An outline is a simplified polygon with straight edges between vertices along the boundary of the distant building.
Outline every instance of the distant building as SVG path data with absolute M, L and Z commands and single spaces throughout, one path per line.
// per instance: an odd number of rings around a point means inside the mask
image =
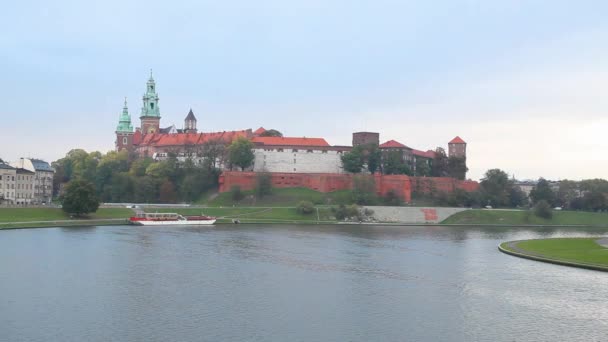
M 22 168 L 16 168 L 16 188 L 15 203 L 17 204 L 26 205 L 34 203 L 35 199 L 34 193 L 35 179 L 36 173 Z
M 15 204 L 16 188 L 16 178 L 17 174 L 16 172 L 16 168 L 4 163 L 0 163 L 0 204 Z
M 22 158 L 10 166 L 20 169 L 24 169 L 34 173 L 33 196 L 32 204 L 50 204 L 52 199 L 53 178 L 55 171 L 47 162 L 39 159 L 29 158 Z M 26 176 L 25 172 L 22 176 Z
M 458 136 L 457 136 L 448 143 L 448 157 L 459 157 L 466 158 L 466 147 L 467 145 L 465 141 Z
M 365 145 L 371 145 L 369 144 L 379 145 L 379 133 L 375 132 L 356 132 L 352 134 L 352 146 Z

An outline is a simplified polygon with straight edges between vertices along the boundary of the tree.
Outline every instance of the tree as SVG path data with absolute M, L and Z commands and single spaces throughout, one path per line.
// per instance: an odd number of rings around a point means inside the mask
M 240 186 L 236 185 L 233 185 L 230 190 L 231 194 L 231 197 L 233 201 L 237 202 L 241 201 L 244 197 L 244 195 L 242 191 Z
M 415 169 L 415 175 L 419 177 L 431 176 L 431 168 L 429 164 L 429 160 L 425 158 L 416 158 Z
M 160 185 L 159 194 L 159 199 L 161 203 L 173 203 L 176 201 L 177 195 L 176 193 L 174 184 L 168 179 L 167 179 Z
M 260 137 L 283 137 L 283 135 L 280 131 L 273 129 L 269 129 L 271 130 L 267 130 L 260 134 Z
M 499 169 L 491 169 L 486 172 L 480 183 L 480 189 L 482 193 L 482 197 L 486 204 L 498 207 L 503 206 L 508 206 L 510 192 L 513 185 L 508 176 L 505 172 Z
M 466 165 L 466 157 L 457 157 L 453 156 L 448 158 L 448 163 L 447 170 L 449 176 L 463 181 L 466 177 L 466 173 L 468 169 Z
M 579 185 L 578 182 L 574 181 L 566 180 L 561 180 L 559 184 L 558 190 L 556 194 L 556 204 L 562 207 L 569 208 L 571 207 L 571 202 L 577 197 Z
M 313 203 L 309 201 L 301 201 L 297 204 L 296 211 L 299 213 L 304 215 L 308 215 L 313 213 L 315 208 L 314 207 Z
M 539 200 L 534 207 L 534 212 L 536 216 L 546 219 L 551 219 L 553 214 L 549 202 L 543 199 L 544 200 Z
M 100 203 L 93 183 L 83 179 L 78 179 L 69 182 L 65 188 L 65 192 L 61 199 L 63 211 L 69 214 L 73 214 L 77 216 L 81 216 L 93 212 L 97 211 Z
M 241 171 L 251 166 L 253 162 L 255 157 L 253 151 L 253 143 L 249 140 L 243 137 L 239 137 L 230 144 L 229 149 L 229 159 L 231 165 L 235 165 L 241 168 Z
M 524 206 L 528 204 L 528 199 L 526 195 L 518 186 L 512 185 L 510 190 L 509 193 L 509 206 L 512 207 L 520 207 Z
M 364 175 L 357 175 L 353 177 L 353 188 L 352 192 L 353 200 L 356 204 L 367 205 L 374 204 L 376 201 L 375 182 L 373 177 Z
M 362 150 L 360 146 L 355 146 L 350 152 L 346 152 L 341 156 L 342 166 L 345 171 L 351 173 L 360 173 L 364 163 L 363 155 Z
M 390 175 L 393 174 L 403 174 L 410 175 L 411 171 L 410 169 L 403 159 L 403 155 L 401 151 L 396 150 L 394 151 L 388 151 L 385 156 L 384 169 L 384 174 Z
M 256 187 L 255 189 L 257 198 L 261 198 L 272 193 L 272 188 L 271 175 L 268 173 L 258 173 L 256 176 Z
M 379 150 L 378 145 L 374 144 L 369 144 L 366 149 L 365 158 L 367 163 L 367 167 L 370 173 L 374 174 L 379 168 L 381 164 L 382 156 L 380 149 Z
M 448 158 L 446 154 L 444 149 L 438 146 L 435 151 L 435 157 L 433 161 L 432 170 L 431 175 L 435 177 L 445 177 L 449 176 L 448 167 Z
M 549 205 L 554 205 L 555 199 L 555 195 L 553 191 L 550 186 L 549 182 L 543 178 L 540 178 L 537 183 L 535 187 L 531 190 L 530 195 L 531 200 L 532 198 L 532 203 L 535 204 L 544 199 Z

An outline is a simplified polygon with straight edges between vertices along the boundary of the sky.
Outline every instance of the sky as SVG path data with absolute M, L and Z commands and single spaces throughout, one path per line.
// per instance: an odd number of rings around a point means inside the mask
M 74 148 L 105 152 L 113 149 L 117 122 L 126 96 L 134 125 L 138 127 L 142 98 L 151 68 L 157 85 L 162 126 L 176 125 L 179 129 L 191 107 L 197 117 L 199 131 L 207 132 L 264 127 L 277 129 L 287 136 L 324 137 L 331 145 L 350 145 L 352 131 L 379 131 L 381 142 L 393 139 L 420 150 L 444 147 L 456 135 L 468 142 L 467 159 L 470 179 L 480 179 L 487 169 L 499 168 L 519 179 L 571 179 L 608 178 L 608 139 L 604 139 L 608 125 L 608 1 L 512 0 L 389 1 L 331 0 L 122 1 L 110 0 L 95 2 L 56 0 L 51 2 L 22 0 L 4 4 L 0 16 L 0 158 L 11 161 L 23 157 L 39 157 L 53 162 Z

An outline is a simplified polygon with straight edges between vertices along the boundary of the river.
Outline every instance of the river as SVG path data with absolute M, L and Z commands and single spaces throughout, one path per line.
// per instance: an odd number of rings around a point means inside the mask
M 387 341 L 599 341 L 608 339 L 608 273 L 547 264 L 505 255 L 496 250 L 500 242 L 517 239 L 574 236 L 600 236 L 608 233 L 607 229 L 489 228 L 441 227 L 220 225 L 212 228 L 140 227 L 123 226 L 8 230 L 0 231 L 0 341 Z

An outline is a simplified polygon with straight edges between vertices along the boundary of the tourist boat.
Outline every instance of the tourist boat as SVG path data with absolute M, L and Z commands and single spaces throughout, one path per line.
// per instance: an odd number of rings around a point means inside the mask
M 185 216 L 175 213 L 145 213 L 141 212 L 129 219 L 132 224 L 141 225 L 213 225 L 216 221 L 217 218 L 203 215 L 199 216 Z

